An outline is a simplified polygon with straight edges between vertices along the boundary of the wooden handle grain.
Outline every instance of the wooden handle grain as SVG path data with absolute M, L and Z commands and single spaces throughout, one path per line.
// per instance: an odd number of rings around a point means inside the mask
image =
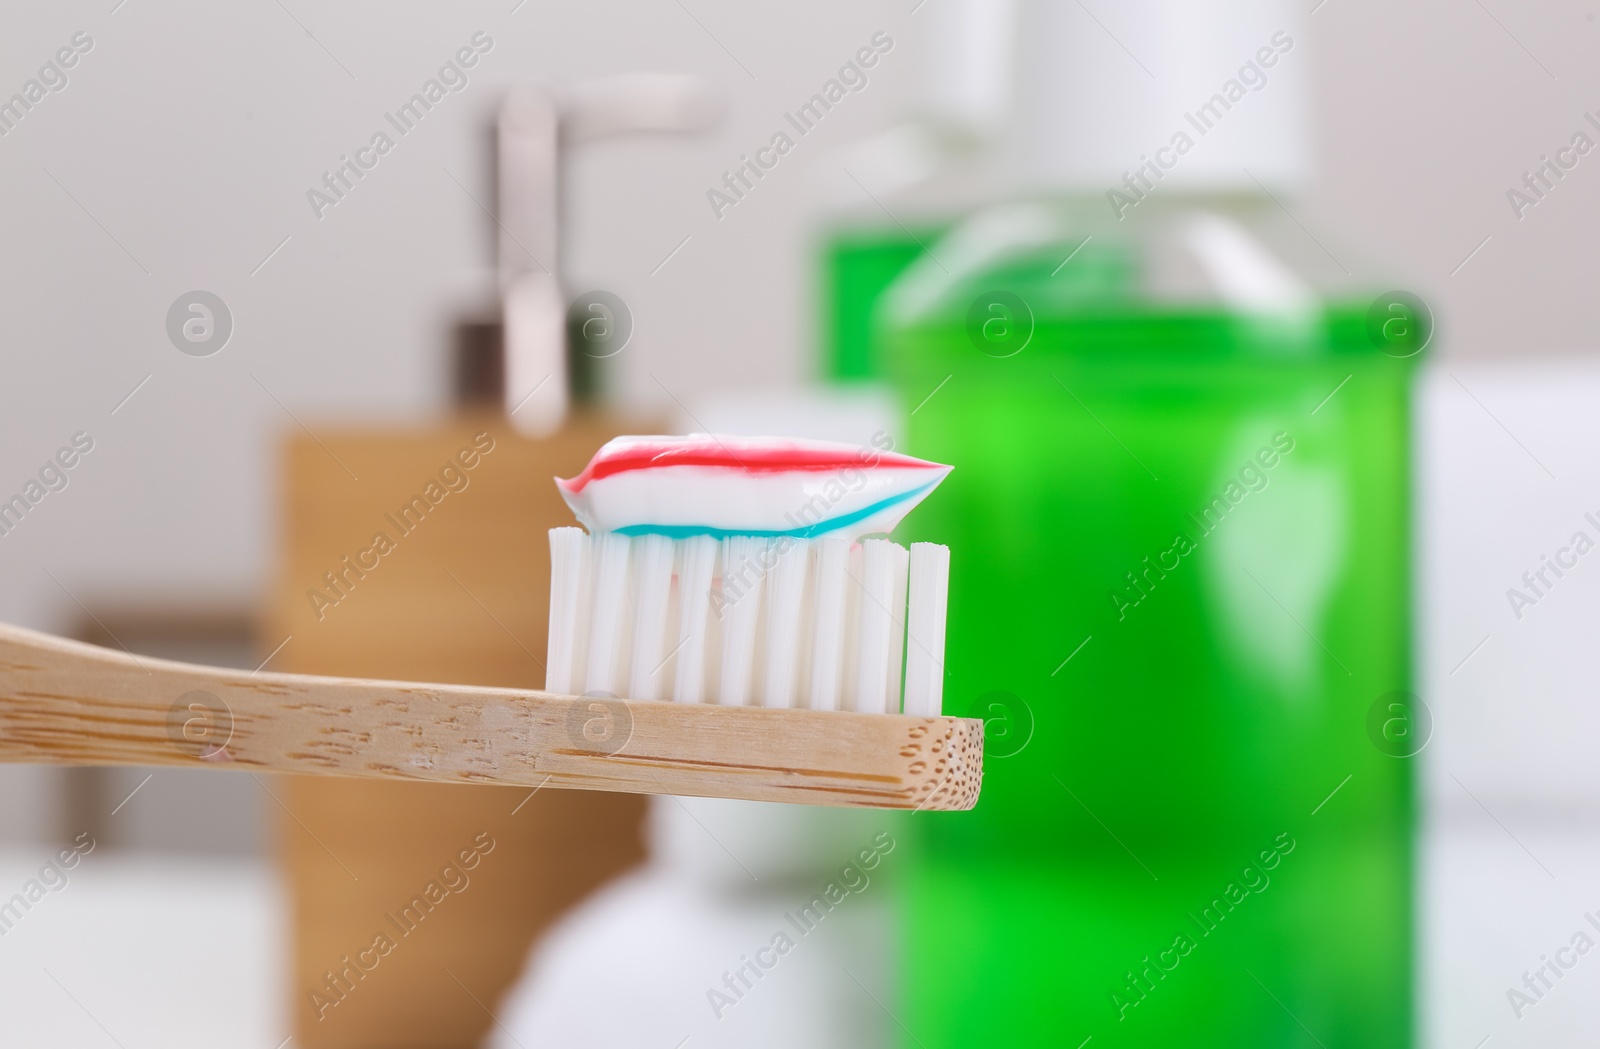
M 675 794 L 836 806 L 963 811 L 975 805 L 981 780 L 983 722 L 970 719 L 681 704 L 562 696 L 543 692 L 231 670 L 139 657 L 0 624 L 0 762 L 78 765 L 152 765 Z

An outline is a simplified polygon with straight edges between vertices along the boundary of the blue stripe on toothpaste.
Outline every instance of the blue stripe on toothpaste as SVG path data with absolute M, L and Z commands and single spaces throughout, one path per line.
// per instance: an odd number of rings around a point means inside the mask
M 669 525 L 647 524 L 632 525 L 614 530 L 619 534 L 631 536 L 646 535 L 661 535 L 674 539 L 678 539 L 704 535 L 719 539 L 734 536 L 809 539 L 855 524 L 899 503 L 928 491 L 939 482 L 935 481 L 900 494 L 894 495 L 859 510 L 807 526 L 786 530 L 727 529 L 703 525 Z

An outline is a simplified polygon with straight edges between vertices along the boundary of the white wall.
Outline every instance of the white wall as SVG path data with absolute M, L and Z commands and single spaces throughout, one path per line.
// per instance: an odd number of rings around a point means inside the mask
M 700 73 L 725 88 L 729 115 L 719 131 L 693 141 L 658 137 L 585 146 L 570 168 L 569 288 L 606 287 L 624 296 L 636 314 L 629 391 L 665 401 L 650 372 L 675 390 L 782 383 L 803 373 L 809 265 L 803 164 L 890 111 L 909 64 L 887 59 L 861 93 L 720 223 L 703 194 L 878 28 L 897 32 L 907 16 L 898 6 L 827 5 L 800 13 L 750 12 L 735 4 L 692 4 L 701 27 L 678 4 L 604 3 L 563 8 L 508 3 L 287 5 L 315 36 L 309 38 L 279 4 L 235 6 L 132 0 L 109 14 L 111 4 L 64 4 L 7 11 L 0 34 L 0 90 L 12 92 L 79 29 L 94 39 L 61 92 L 50 95 L 0 142 L 0 307 L 7 321 L 0 335 L 0 492 L 16 490 L 75 431 L 92 433 L 96 449 L 0 548 L 0 617 L 56 627 L 75 606 L 46 570 L 70 590 L 254 593 L 266 575 L 272 535 L 272 439 L 300 419 L 313 426 L 436 412 L 448 402 L 446 345 L 452 321 L 491 289 L 489 219 L 461 186 L 491 205 L 488 129 L 500 92 L 517 79 L 568 80 L 637 69 Z M 365 143 L 442 62 L 481 28 L 495 41 L 464 91 L 450 96 L 338 205 L 316 218 L 305 194 L 343 154 Z M 163 329 L 169 304 L 193 287 L 221 294 L 236 316 L 236 332 L 223 352 L 199 360 L 176 352 Z M 693 238 L 660 273 L 650 273 L 686 237 Z M 153 378 L 113 416 L 111 411 L 148 374 Z

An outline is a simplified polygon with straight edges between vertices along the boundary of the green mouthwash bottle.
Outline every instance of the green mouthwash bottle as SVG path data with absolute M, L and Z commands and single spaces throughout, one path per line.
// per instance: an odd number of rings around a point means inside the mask
M 1108 26 L 1177 99 L 1124 127 L 1103 100 L 1126 84 L 1136 118 L 1142 72 L 1068 4 L 1019 36 L 1019 76 L 1068 103 L 1021 145 L 1037 154 L 1019 165 L 1054 176 L 1058 189 L 981 211 L 938 240 L 887 290 L 877 313 L 877 344 L 910 414 L 905 450 L 956 467 L 946 484 L 906 522 L 910 535 L 952 547 L 945 712 L 986 718 L 989 737 L 983 795 L 974 813 L 915 816 L 916 862 L 907 864 L 899 1006 L 911 1046 L 1272 1047 L 1399 1049 L 1413 1044 L 1413 756 L 1423 741 L 1411 688 L 1409 419 L 1413 372 L 1430 324 L 1416 300 L 1349 273 L 1356 260 L 1290 213 L 1296 161 L 1281 116 L 1302 36 L 1274 4 L 1228 20 L 1211 9 L 1135 3 L 1162 16 Z M 1183 120 L 1216 94 L 1228 102 L 1206 136 Z M 1156 153 L 1189 127 L 1188 150 Z M 1095 156 L 1127 158 L 1095 173 Z

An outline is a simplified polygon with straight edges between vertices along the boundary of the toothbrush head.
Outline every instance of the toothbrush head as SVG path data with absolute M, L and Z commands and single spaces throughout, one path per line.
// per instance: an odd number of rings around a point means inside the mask
M 699 436 L 621 437 L 605 444 L 578 477 L 556 483 L 588 532 L 572 527 L 551 530 L 552 574 L 547 691 L 645 701 L 936 718 L 941 714 L 949 548 L 918 542 L 908 548 L 868 534 L 894 526 L 949 473 L 950 467 L 875 448 L 781 438 Z

